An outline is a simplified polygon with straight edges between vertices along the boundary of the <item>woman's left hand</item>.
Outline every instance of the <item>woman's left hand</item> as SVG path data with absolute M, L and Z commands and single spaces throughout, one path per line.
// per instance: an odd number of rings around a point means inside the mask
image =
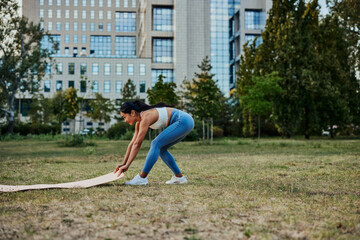
M 120 167 L 119 166 L 118 172 L 118 176 L 117 174 L 118 177 L 123 173 L 127 171 L 129 167 L 128 165 L 124 165 Z

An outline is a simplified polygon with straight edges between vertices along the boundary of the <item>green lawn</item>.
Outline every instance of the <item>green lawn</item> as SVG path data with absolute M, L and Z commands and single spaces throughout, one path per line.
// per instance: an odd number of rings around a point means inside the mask
M 172 173 L 159 158 L 149 176 L 149 185 L 137 187 L 123 186 L 124 181 L 130 179 L 141 170 L 150 142 L 144 142 L 142 149 L 123 179 L 97 187 L 86 189 L 59 189 L 6 193 L 0 193 L 0 239 L 186 239 L 236 239 L 241 238 L 264 239 L 360 239 L 360 140 L 291 140 L 271 138 L 258 141 L 247 139 L 226 139 L 216 141 L 213 146 L 192 142 L 183 142 L 170 149 L 183 173 L 188 176 L 189 185 L 169 186 L 163 183 L 171 178 Z M 129 141 L 95 140 L 97 147 L 69 148 L 60 147 L 55 140 L 44 141 L 27 139 L 25 140 L 0 142 L 0 184 L 14 185 L 19 184 L 56 183 L 87 179 L 108 173 L 121 161 Z

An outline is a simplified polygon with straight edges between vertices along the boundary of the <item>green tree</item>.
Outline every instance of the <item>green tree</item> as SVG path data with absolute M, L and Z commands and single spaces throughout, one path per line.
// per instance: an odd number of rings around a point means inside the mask
M 59 91 L 56 93 L 52 99 L 53 113 L 54 114 L 56 119 L 57 119 L 58 124 L 62 124 L 65 120 L 70 119 L 75 119 L 76 115 L 79 111 L 80 100 L 78 96 L 77 95 L 77 90 L 71 87 L 64 91 Z
M 177 106 L 179 101 L 179 97 L 177 95 L 175 91 L 176 87 L 177 87 L 175 83 L 172 82 L 168 83 L 164 82 L 163 78 L 166 78 L 162 75 L 159 75 L 158 80 L 155 85 L 153 89 L 148 88 L 147 92 L 148 98 L 150 104 L 155 104 L 161 102 L 163 102 L 167 104 Z
M 110 100 L 105 98 L 101 95 L 101 94 L 97 93 L 95 95 L 95 99 L 90 100 L 89 102 L 90 110 L 87 114 L 87 116 L 96 121 L 105 122 L 109 122 L 111 119 L 111 115 L 114 111 L 114 107 Z M 100 134 L 102 134 L 102 130 L 99 130 Z
M 38 91 L 39 83 L 44 75 L 47 62 L 51 60 L 50 55 L 58 48 L 55 43 L 53 50 L 41 49 L 40 41 L 47 34 L 40 28 L 40 24 L 36 25 L 25 18 L 17 15 L 18 6 L 15 0 L 9 0 L 0 2 L 0 11 L 2 16 L 0 19 L 0 54 L 1 58 L 0 63 L 0 91 L 7 102 L 0 109 L 8 114 L 8 133 L 13 133 L 14 121 L 14 108 L 15 96 L 18 91 L 34 93 Z
M 122 96 L 122 100 L 121 102 L 133 101 L 139 98 L 135 95 L 137 95 L 135 83 L 134 85 L 131 79 L 128 79 L 128 80 L 124 86 L 121 91 Z
M 31 105 L 28 114 L 32 123 L 39 123 L 44 124 L 51 123 L 53 119 L 52 108 L 52 102 L 50 98 L 45 98 L 42 94 L 38 96 L 36 95 L 33 96 Z

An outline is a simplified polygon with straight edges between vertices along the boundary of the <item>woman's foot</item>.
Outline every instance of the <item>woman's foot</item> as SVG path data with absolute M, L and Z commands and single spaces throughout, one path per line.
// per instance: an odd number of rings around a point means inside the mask
M 147 177 L 145 178 L 140 177 L 140 176 L 138 173 L 132 180 L 128 181 L 125 182 L 125 185 L 147 185 L 148 183 Z
M 166 181 L 166 184 L 184 184 L 188 183 L 186 176 L 179 177 L 175 176 L 174 176 L 170 179 L 172 180 Z

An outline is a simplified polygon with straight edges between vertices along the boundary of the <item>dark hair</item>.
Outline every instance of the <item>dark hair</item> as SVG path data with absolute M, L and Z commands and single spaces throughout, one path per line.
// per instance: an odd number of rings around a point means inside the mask
M 120 112 L 127 113 L 131 113 L 132 110 L 135 110 L 136 112 L 140 112 L 148 110 L 153 108 L 162 107 L 173 107 L 168 105 L 162 102 L 154 105 L 149 105 L 139 100 L 136 100 L 132 102 L 127 102 L 123 103 L 120 109 Z

